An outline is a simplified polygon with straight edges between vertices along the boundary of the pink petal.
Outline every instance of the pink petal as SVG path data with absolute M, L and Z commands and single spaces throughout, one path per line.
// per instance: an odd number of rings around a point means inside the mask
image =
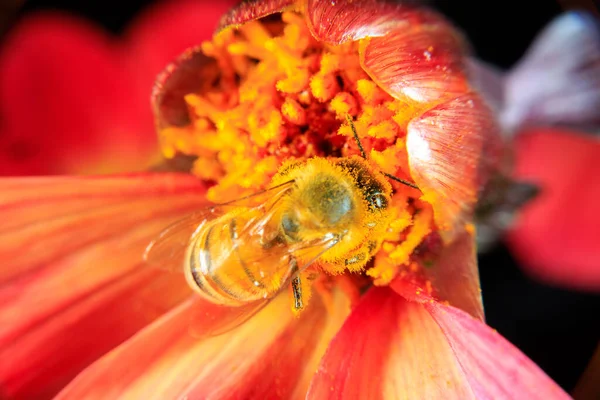
M 569 399 L 570 397 L 537 366 L 515 347 L 501 336 L 494 330 L 460 310 L 435 302 L 430 302 L 423 304 L 444 333 L 465 376 L 477 399 Z
M 0 138 L 0 175 L 33 175 L 75 172 L 80 173 L 142 170 L 158 161 L 155 129 L 148 99 L 156 76 L 168 63 L 187 48 L 211 37 L 219 18 L 235 2 L 231 0 L 209 3 L 184 0 L 157 4 L 147 9 L 131 24 L 124 37 L 114 38 L 85 21 L 57 13 L 45 13 L 26 18 L 11 31 L 4 44 L 0 56 L 0 110 L 3 116 L 3 134 Z
M 434 301 L 424 295 L 418 295 L 422 303 L 408 301 L 394 293 L 389 289 L 375 288 L 365 295 L 330 345 L 310 387 L 308 398 L 374 398 L 515 399 L 519 398 L 536 399 L 568 399 L 569 397 L 534 364 L 503 338 L 486 325 L 457 309 Z M 414 292 L 410 293 L 410 286 L 406 286 L 407 294 L 414 298 Z
M 504 97 L 505 73 L 495 66 L 474 58 L 468 58 L 467 63 L 468 73 L 470 81 L 474 87 L 482 96 L 490 106 L 496 113 L 501 111 L 505 104 Z
M 293 317 L 290 308 L 290 299 L 284 295 L 275 299 L 264 309 L 242 325 L 222 335 L 200 340 L 189 333 L 190 317 L 196 313 L 194 307 L 204 307 L 196 302 L 187 302 L 91 366 L 75 379 L 60 395 L 59 399 L 93 398 L 99 396 L 152 399 L 183 398 L 207 399 L 212 398 L 227 399 L 302 398 L 314 369 L 332 335 L 336 332 L 345 314 L 343 308 L 338 310 L 338 316 L 328 318 L 318 297 L 298 319 Z M 334 302 L 343 307 L 343 300 L 339 296 Z
M 141 175 L 76 178 L 67 177 L 7 179 L 0 180 L 0 218 L 8 222 L 0 231 L 0 255 L 3 265 L 0 281 L 0 359 L 12 361 L 0 364 L 0 384 L 4 394 L 16 397 L 48 396 L 57 391 L 84 367 L 182 300 L 189 292 L 182 275 L 170 275 L 143 265 L 143 250 L 157 234 L 174 219 L 203 206 L 205 188 L 194 178 L 188 175 Z
M 596 139 L 573 132 L 546 129 L 525 132 L 516 138 L 516 177 L 540 185 L 541 194 L 524 207 L 508 237 L 508 242 L 515 255 L 529 273 L 552 284 L 593 291 L 600 291 L 600 252 L 598 248 L 600 241 L 600 219 L 597 209 L 597 200 L 600 196 L 600 186 L 594 182 L 600 174 L 600 144 Z

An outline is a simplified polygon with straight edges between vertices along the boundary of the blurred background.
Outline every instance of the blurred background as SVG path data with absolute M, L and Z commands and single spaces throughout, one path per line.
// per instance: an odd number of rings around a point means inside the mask
M 482 286 L 488 323 L 526 354 L 567 391 L 571 391 L 595 350 L 600 336 L 600 296 L 554 288 L 537 282 L 525 276 L 505 246 L 500 244 L 480 258 Z M 568 8 L 595 8 L 592 1 L 573 1 L 533 0 L 526 3 L 522 0 L 509 0 L 486 2 L 475 0 L 440 0 L 431 2 L 467 34 L 477 57 L 503 69 L 510 68 L 522 55 L 534 37 L 552 18 Z M 143 10 L 155 2 L 150 1 L 132 0 L 75 1 L 59 0 L 36 0 L 18 1 L 3 0 L 0 6 L 0 47 L 21 21 L 41 11 L 56 10 L 76 16 L 110 33 L 117 40 L 127 29 L 129 23 Z M 198 28 L 213 29 L 206 26 L 199 15 Z M 146 91 L 150 93 L 150 82 Z M 32 63 L 36 61 L 33 52 Z

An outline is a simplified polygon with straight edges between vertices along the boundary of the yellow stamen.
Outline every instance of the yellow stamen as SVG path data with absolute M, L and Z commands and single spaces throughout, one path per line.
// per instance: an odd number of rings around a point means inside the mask
M 282 106 L 281 111 L 284 117 L 290 122 L 296 125 L 302 125 L 306 124 L 306 112 L 298 102 L 292 98 L 286 98 Z
M 339 92 L 331 101 L 331 109 L 336 113 L 336 117 L 341 120 L 344 119 L 348 115 L 353 117 L 357 115 L 358 111 L 358 104 L 356 100 L 352 94 L 345 92 Z
M 376 279 L 374 283 L 378 285 L 387 285 L 394 279 L 398 272 L 400 267 L 404 265 L 411 265 L 411 256 L 416 248 L 431 231 L 432 219 L 433 214 L 430 206 L 424 206 L 414 217 L 412 226 L 403 241 L 393 244 L 389 242 L 385 242 L 382 247 L 387 256 L 378 258 L 374 267 L 368 270 L 366 274 Z M 404 223 L 400 222 L 395 228 L 403 228 Z M 395 226 L 393 222 L 390 227 Z

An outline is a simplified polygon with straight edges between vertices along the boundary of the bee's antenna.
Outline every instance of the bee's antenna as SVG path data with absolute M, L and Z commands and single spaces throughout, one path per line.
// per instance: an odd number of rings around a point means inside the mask
M 384 172 L 382 172 L 384 175 L 391 179 L 410 187 L 417 189 L 419 189 L 418 186 L 412 183 L 397 177 L 388 173 Z
M 356 129 L 351 116 L 346 114 L 346 118 L 348 122 L 352 132 L 355 140 L 356 140 L 359 150 L 361 154 L 362 158 L 367 159 L 366 154 L 358 136 Z
M 361 143 L 357 132 L 351 116 L 346 114 L 346 118 L 353 134 L 353 136 L 357 143 L 357 145 L 361 154 L 362 158 L 367 159 L 365 151 Z M 416 185 L 412 183 L 397 177 L 388 173 L 382 171 L 383 174 L 389 178 L 412 188 L 419 189 Z

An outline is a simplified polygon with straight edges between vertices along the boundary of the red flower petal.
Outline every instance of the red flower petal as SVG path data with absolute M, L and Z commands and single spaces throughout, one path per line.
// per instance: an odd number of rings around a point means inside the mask
M 513 398 L 544 399 L 568 398 L 569 397 L 534 364 L 490 328 L 459 310 L 436 302 L 430 299 L 421 304 L 408 301 L 393 293 L 390 289 L 376 288 L 365 295 L 332 342 L 310 387 L 308 398 L 316 399 L 329 398 L 380 398 L 509 399 Z
M 489 110 L 476 94 L 468 94 L 438 105 L 409 122 L 407 136 L 407 148 L 412 177 L 434 207 L 435 219 L 439 226 L 443 229 L 447 239 L 452 238 L 455 233 L 463 229 L 465 221 L 469 221 L 479 192 L 489 177 L 490 171 L 498 162 L 500 153 L 499 133 Z
M 242 325 L 219 336 L 201 340 L 189 334 L 190 318 L 195 312 L 193 302 L 187 302 L 94 364 L 74 380 L 58 398 L 63 399 L 75 399 L 99 396 L 137 398 L 190 398 L 205 399 L 209 398 L 230 399 L 265 398 L 273 397 L 282 398 L 303 397 L 314 369 L 309 367 L 318 361 L 331 337 L 340 325 L 345 313 L 339 309 L 337 316 L 331 319 L 327 317 L 323 305 L 318 299 L 297 319 L 292 316 L 288 296 L 279 296 L 264 309 Z M 341 297 L 336 297 L 336 305 L 343 301 Z
M 1 175 L 22 174 L 49 174 L 103 167 L 110 169 L 110 161 L 121 168 L 140 169 L 149 163 L 155 143 L 151 120 L 145 118 L 137 107 L 130 107 L 130 96 L 134 89 L 131 81 L 127 79 L 110 38 L 99 30 L 76 19 L 64 15 L 47 13 L 27 18 L 11 32 L 4 44 L 0 60 L 0 101 L 3 119 L 3 132 L 0 144 Z
M 0 180 L 0 218 L 8 223 L 0 233 L 0 258 L 3 264 L 0 291 L 0 359 L 12 361 L 0 364 L 0 385 L 5 395 L 20 397 L 48 396 L 55 392 L 84 367 L 166 311 L 190 293 L 182 276 L 166 274 L 142 265 L 143 248 L 173 219 L 202 206 L 204 187 L 193 177 L 186 175 L 149 175 L 79 178 L 29 178 Z
M 179 1 L 161 3 L 148 9 L 135 20 L 124 37 L 116 39 L 85 21 L 56 13 L 46 13 L 26 18 L 15 27 L 5 42 L 0 57 L 0 110 L 3 116 L 3 134 L 0 138 L 0 175 L 29 175 L 143 170 L 158 159 L 155 131 L 148 98 L 156 76 L 177 54 L 211 36 L 219 18 L 234 1 L 209 2 Z
M 541 187 L 540 195 L 523 208 L 515 226 L 508 236 L 508 241 L 516 256 L 530 273 L 550 283 L 586 290 L 600 290 L 600 252 L 598 248 L 600 241 L 600 216 L 597 209 L 597 200 L 600 196 L 600 186 L 594 181 L 600 174 L 600 144 L 597 139 L 572 132 L 555 130 L 538 130 L 522 133 L 516 140 L 516 177 L 537 184 Z

